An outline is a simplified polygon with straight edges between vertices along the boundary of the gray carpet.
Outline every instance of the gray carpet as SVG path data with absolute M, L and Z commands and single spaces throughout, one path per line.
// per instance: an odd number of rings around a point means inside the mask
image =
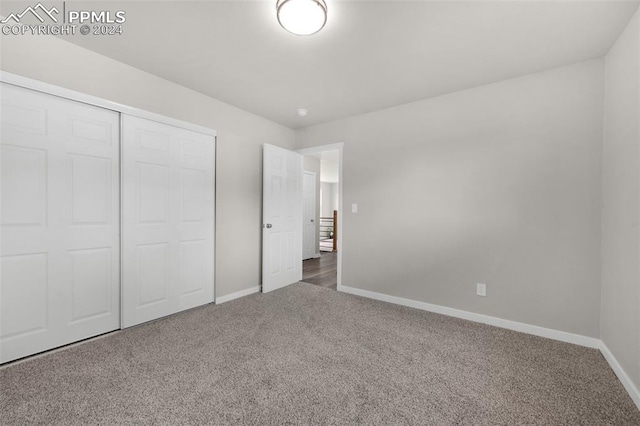
M 640 414 L 598 351 L 528 335 L 348 295 L 307 284 L 297 284 L 267 295 L 257 294 L 217 306 L 207 306 L 14 365 L 0 370 L 0 424 L 248 424 L 265 425 L 288 424 L 351 424 L 506 425 L 525 424 L 640 425 Z

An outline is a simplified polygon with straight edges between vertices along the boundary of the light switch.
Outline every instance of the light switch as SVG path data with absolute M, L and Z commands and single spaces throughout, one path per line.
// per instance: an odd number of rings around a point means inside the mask
M 352 213 L 357 213 L 358 209 L 358 207 L 357 203 L 352 203 Z

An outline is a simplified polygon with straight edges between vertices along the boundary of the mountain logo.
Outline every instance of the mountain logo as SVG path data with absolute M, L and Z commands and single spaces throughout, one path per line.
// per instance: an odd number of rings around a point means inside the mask
M 59 21 L 53 14 L 58 14 L 59 10 L 55 7 L 48 9 L 40 3 L 35 6 L 28 6 L 23 12 L 16 14 L 12 13 L 7 16 L 4 20 L 0 21 L 3 25 L 13 19 L 18 24 L 22 18 L 29 13 L 36 17 L 41 23 L 45 23 L 45 18 L 48 17 L 56 23 Z

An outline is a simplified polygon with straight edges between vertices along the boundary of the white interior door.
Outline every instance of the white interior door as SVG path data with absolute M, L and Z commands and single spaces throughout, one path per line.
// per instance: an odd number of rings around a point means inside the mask
M 122 121 L 123 127 L 123 234 L 122 238 L 123 262 L 123 326 L 127 327 L 214 301 L 214 137 L 200 133 L 123 114 Z
M 2 110 L 1 141 L 1 199 L 0 347 L 0 362 L 9 361 L 119 328 L 120 319 L 119 239 L 119 113 L 1 83 Z
M 315 218 L 316 218 L 316 173 L 307 171 L 303 171 L 303 260 L 312 258 L 316 255 L 317 247 L 317 238 Z
M 265 144 L 263 154 L 263 255 L 262 292 L 268 292 L 302 280 L 302 156 L 297 153 L 271 145 Z

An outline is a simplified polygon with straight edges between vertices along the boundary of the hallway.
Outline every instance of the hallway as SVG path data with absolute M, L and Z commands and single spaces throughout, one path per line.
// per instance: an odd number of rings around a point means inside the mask
M 322 252 L 320 258 L 310 259 L 303 261 L 303 277 L 302 281 L 308 283 L 336 290 L 337 288 L 337 252 Z

